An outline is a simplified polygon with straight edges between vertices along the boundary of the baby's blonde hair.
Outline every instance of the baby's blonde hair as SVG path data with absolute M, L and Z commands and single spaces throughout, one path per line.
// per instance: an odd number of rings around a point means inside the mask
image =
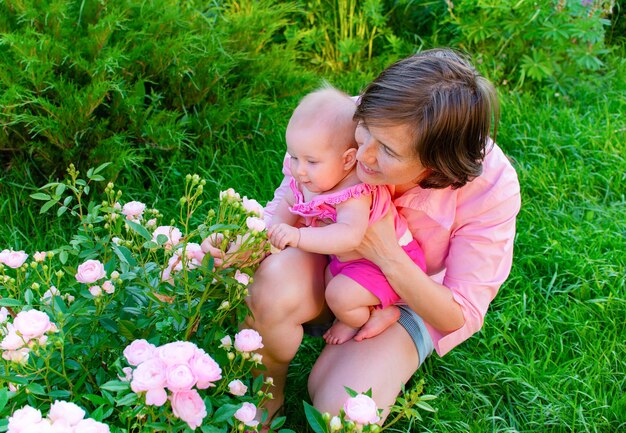
M 356 104 L 349 95 L 337 89 L 325 81 L 320 88 L 304 96 L 294 111 L 289 122 L 288 128 L 301 126 L 314 127 L 329 131 L 333 138 L 333 145 L 345 146 L 342 151 L 357 146 L 354 135 L 357 122 L 353 119 L 356 108 Z

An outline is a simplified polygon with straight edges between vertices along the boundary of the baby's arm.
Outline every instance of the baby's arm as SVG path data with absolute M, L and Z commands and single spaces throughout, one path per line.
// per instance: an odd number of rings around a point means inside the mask
M 358 198 L 354 198 L 337 205 L 337 222 L 323 227 L 312 227 L 296 228 L 283 225 L 272 227 L 271 237 L 274 237 L 273 244 L 279 247 L 292 246 L 297 247 L 305 251 L 324 254 L 339 254 L 348 252 L 357 248 L 360 244 L 367 228 L 371 202 L 371 196 L 367 195 Z
M 298 219 L 298 215 L 293 214 L 289 209 L 294 204 L 295 198 L 293 192 L 290 190 L 285 192 L 284 196 L 278 204 L 275 209 L 269 225 L 272 227 L 281 224 L 286 224 L 290 226 L 295 225 Z

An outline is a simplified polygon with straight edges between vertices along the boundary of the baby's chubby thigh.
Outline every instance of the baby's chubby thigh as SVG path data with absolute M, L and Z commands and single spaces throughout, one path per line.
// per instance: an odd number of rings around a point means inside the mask
M 338 312 L 354 310 L 356 308 L 381 304 L 380 300 L 367 289 L 353 279 L 343 274 L 336 274 L 328 283 L 326 289 L 325 296 L 328 307 L 338 316 Z
M 249 294 L 247 301 L 251 311 L 253 320 L 258 325 L 262 324 L 269 325 L 273 322 L 289 321 L 301 324 L 311 320 L 318 316 L 324 307 L 324 270 L 327 264 L 326 256 L 302 251 L 296 248 L 288 247 L 279 253 L 270 255 L 263 260 L 253 277 L 253 281 L 248 288 Z

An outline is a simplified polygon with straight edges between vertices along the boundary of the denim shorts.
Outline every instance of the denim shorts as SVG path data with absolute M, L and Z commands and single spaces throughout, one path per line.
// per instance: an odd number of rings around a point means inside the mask
M 419 359 L 419 367 L 434 350 L 434 345 L 431 337 L 422 319 L 406 305 L 397 305 L 400 310 L 400 316 L 398 322 L 407 332 L 414 343 L 418 353 Z M 333 322 L 325 324 L 303 324 L 304 332 L 309 335 L 316 337 L 322 336 L 328 330 Z
M 403 326 L 413 341 L 417 350 L 419 358 L 419 367 L 434 350 L 434 344 L 430 335 L 421 317 L 414 312 L 406 305 L 397 305 L 400 310 L 400 316 L 398 323 Z

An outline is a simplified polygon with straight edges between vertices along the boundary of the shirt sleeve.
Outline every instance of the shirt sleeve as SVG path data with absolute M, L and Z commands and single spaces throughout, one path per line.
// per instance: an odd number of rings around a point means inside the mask
M 457 209 L 458 220 L 463 222 L 452 233 L 443 284 L 450 289 L 456 302 L 461 306 L 466 321 L 460 329 L 447 334 L 442 334 L 435 330 L 431 329 L 440 338 L 434 338 L 436 351 L 441 356 L 481 329 L 489 305 L 508 276 L 511 270 L 516 226 L 516 218 L 521 205 L 519 186 L 515 172 L 511 166 L 508 178 L 492 188 L 480 188 L 481 192 L 463 200 L 464 204 Z
M 284 176 L 279 186 L 275 189 L 273 199 L 266 204 L 264 211 L 264 220 L 267 226 L 271 225 L 272 218 L 275 212 L 276 208 L 286 193 L 290 188 L 289 186 L 291 178 L 292 178 L 291 173 L 289 166 L 289 156 L 286 152 L 283 162 L 282 172 Z

